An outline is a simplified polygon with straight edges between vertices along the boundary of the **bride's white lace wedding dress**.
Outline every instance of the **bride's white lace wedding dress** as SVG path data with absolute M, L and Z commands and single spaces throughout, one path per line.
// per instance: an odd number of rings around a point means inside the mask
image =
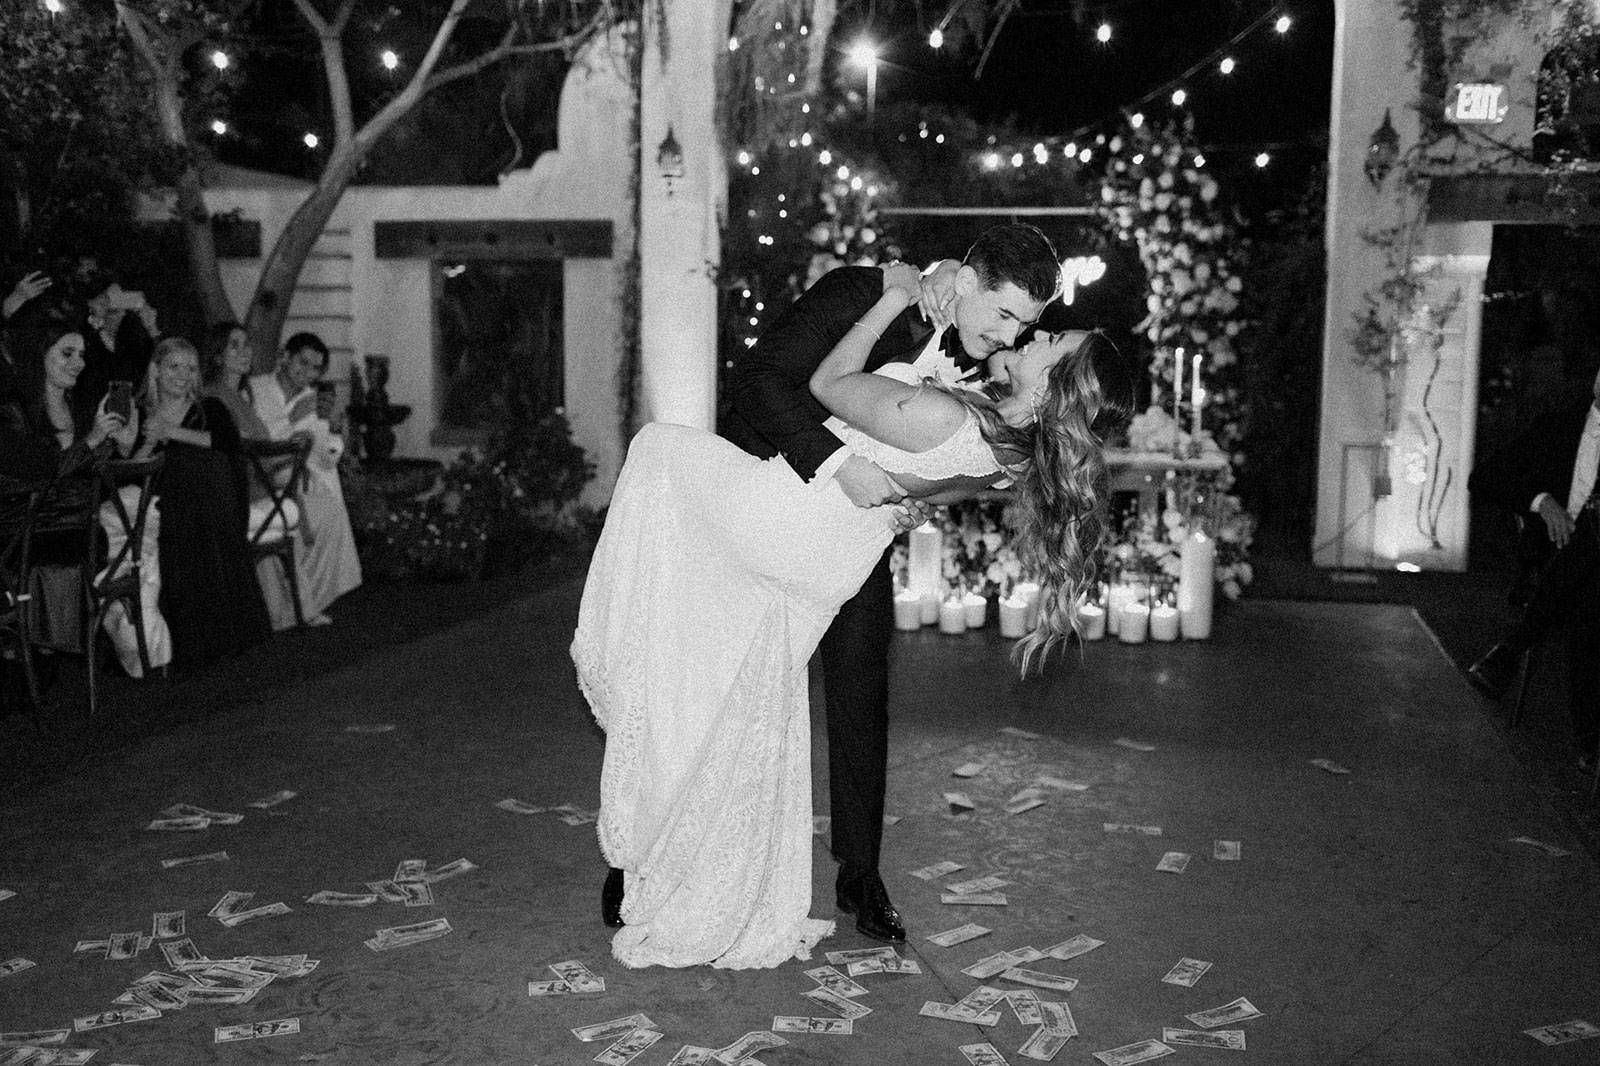
M 770 967 L 799 956 L 833 930 L 833 922 L 810 919 L 812 828 L 807 662 L 840 606 L 859 589 L 892 537 L 890 508 L 854 507 L 834 482 L 806 485 L 781 458 L 761 461 L 711 433 L 655 422 L 642 428 L 630 447 L 588 575 L 571 652 L 582 689 L 607 738 L 601 784 L 600 843 L 610 865 L 625 869 L 624 927 L 614 936 L 612 953 L 627 966 Z M 935 449 L 902 453 L 834 420 L 830 425 L 848 446 L 888 470 L 933 480 L 998 471 L 970 412 L 960 429 Z M 915 382 L 905 363 L 878 372 Z

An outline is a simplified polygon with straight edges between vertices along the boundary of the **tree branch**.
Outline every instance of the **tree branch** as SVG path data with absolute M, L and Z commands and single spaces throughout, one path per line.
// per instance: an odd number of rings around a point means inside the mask
M 302 16 L 313 29 L 319 37 L 326 35 L 330 30 L 330 26 L 313 5 L 310 0 L 292 0 Z
M 338 35 L 342 35 L 354 10 L 356 0 L 344 0 L 333 21 L 333 29 Z
M 603 6 L 585 27 L 563 37 L 549 41 L 517 45 L 509 43 L 515 36 L 511 30 L 497 47 L 470 60 L 446 69 L 429 79 L 422 90 L 427 93 L 447 83 L 475 74 L 489 66 L 514 56 L 539 54 L 560 51 L 569 53 L 590 39 L 607 24 L 606 10 Z

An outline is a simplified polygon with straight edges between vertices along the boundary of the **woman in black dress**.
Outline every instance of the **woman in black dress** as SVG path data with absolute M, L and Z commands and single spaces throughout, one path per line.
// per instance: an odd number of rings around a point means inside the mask
M 239 431 L 225 404 L 211 397 L 199 397 L 199 356 L 193 344 L 179 336 L 162 340 L 153 351 L 144 397 L 145 430 L 140 456 L 164 450 L 165 460 L 159 487 L 161 526 L 159 542 L 162 576 L 161 606 L 173 636 L 174 665 L 186 670 L 241 651 L 269 635 L 270 628 L 247 545 L 248 497 Z

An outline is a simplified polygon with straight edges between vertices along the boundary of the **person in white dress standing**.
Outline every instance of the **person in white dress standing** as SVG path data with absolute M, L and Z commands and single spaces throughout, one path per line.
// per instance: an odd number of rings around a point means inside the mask
M 614 957 L 628 966 L 772 967 L 808 951 L 834 924 L 810 917 L 812 816 L 807 663 L 840 606 L 859 589 L 893 537 L 897 507 L 856 505 L 835 480 L 807 485 L 783 459 L 759 459 L 715 435 L 681 426 L 650 424 L 632 441 L 586 581 L 572 652 L 580 685 L 608 738 L 601 783 L 600 844 L 610 866 L 625 871 L 624 925 L 613 938 Z M 1103 437 L 1132 410 L 1134 371 L 1101 334 L 1044 334 L 1020 351 L 1004 353 L 988 392 L 964 392 L 923 378 L 907 363 L 863 372 L 874 339 L 921 294 L 915 268 L 891 268 L 885 291 L 826 356 L 810 381 L 813 394 L 840 418 L 843 444 L 880 467 L 901 495 L 944 504 L 1011 478 L 1024 519 L 1017 546 L 1043 585 L 1038 627 L 1017 645 L 1024 672 L 1073 632 L 1075 599 L 1089 581 L 1104 522 Z
M 344 441 L 332 431 L 326 413 L 319 411 L 316 383 L 328 369 L 329 349 L 314 333 L 300 332 L 287 339 L 278 368 L 272 373 L 249 377 L 246 386 L 251 403 L 272 440 L 285 440 L 298 433 L 309 433 L 315 440 L 308 465 L 309 483 L 302 496 L 308 530 L 295 554 L 303 608 L 309 624 L 329 624 L 328 608 L 336 599 L 362 584 L 362 571 L 337 469 Z M 276 589 L 265 597 L 275 630 L 292 626 L 295 620 L 286 585 L 263 579 L 263 590 Z M 264 559 L 257 565 L 282 574 L 277 559 Z

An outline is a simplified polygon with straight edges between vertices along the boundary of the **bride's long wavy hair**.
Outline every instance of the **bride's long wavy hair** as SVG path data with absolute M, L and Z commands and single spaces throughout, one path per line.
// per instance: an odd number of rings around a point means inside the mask
M 1010 426 L 999 413 L 995 392 L 977 393 L 959 389 L 945 390 L 976 414 L 984 439 L 1003 457 L 1017 457 L 1005 467 L 1015 480 L 1015 504 L 1019 517 L 1014 545 L 1025 573 L 1035 576 L 1041 587 L 1038 625 L 1014 645 L 1013 656 L 1025 676 L 1077 630 L 1076 601 L 1095 579 L 1098 554 L 1106 533 L 1108 481 L 1103 451 L 1107 436 L 1132 417 L 1137 383 L 1133 366 L 1102 332 L 1094 331 L 1050 369 L 1033 424 L 1023 427 Z

